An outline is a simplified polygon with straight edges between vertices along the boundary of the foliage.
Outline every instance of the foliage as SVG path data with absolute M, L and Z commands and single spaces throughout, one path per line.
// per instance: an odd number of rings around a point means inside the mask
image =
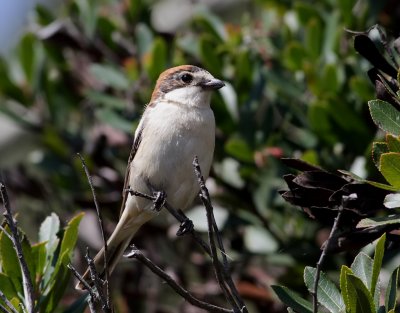
M 318 256 L 321 237 L 333 218 L 317 223 L 282 201 L 277 191 L 285 187 L 281 176 L 289 170 L 277 159 L 282 156 L 296 157 L 325 170 L 323 174 L 342 183 L 327 192 L 329 196 L 338 191 L 348 194 L 353 192 L 339 177 L 345 177 L 355 183 L 350 185 L 365 196 L 373 189 L 371 196 L 378 205 L 370 218 L 386 210 L 380 205 L 388 192 L 370 188 L 364 182 L 378 179 L 377 172 L 368 163 L 361 178 L 334 172 L 338 168 L 353 170 L 358 160 L 369 158 L 369 147 L 376 130 L 372 123 L 368 124 L 368 101 L 374 97 L 365 72 L 368 64 L 354 53 L 351 36 L 345 29 L 366 29 L 383 17 L 384 3 L 377 5 L 375 1 L 250 1 L 239 7 L 228 2 L 228 7 L 207 7 L 192 1 L 184 2 L 191 7 L 162 11 L 161 1 L 140 0 L 112 1 L 73 0 L 66 3 L 60 12 L 53 12 L 44 7 L 37 7 L 30 30 L 22 38 L 14 53 L 0 62 L 0 116 L 14 123 L 20 131 L 11 145 L 1 147 L 0 162 L 9 186 L 21 203 L 21 225 L 31 226 L 31 211 L 40 216 L 55 211 L 61 216 L 67 216 L 77 209 L 93 209 L 92 198 L 75 153 L 83 153 L 93 176 L 100 206 L 105 214 L 107 231 L 111 231 L 118 216 L 123 177 L 133 132 L 159 73 L 167 67 L 187 63 L 200 65 L 228 83 L 212 101 L 217 123 L 217 145 L 210 183 L 219 223 L 236 271 L 239 290 L 247 297 L 251 311 L 265 311 L 275 301 L 266 285 L 276 280 L 295 289 L 299 287 L 299 273 Z M 164 268 L 170 269 L 189 289 L 198 287 L 199 296 L 219 302 L 221 297 L 210 288 L 209 262 L 192 246 L 190 240 L 171 238 L 172 227 L 161 218 L 142 228 L 135 241 L 139 248 L 145 247 L 150 258 Z M 140 312 L 157 302 L 168 308 L 185 310 L 185 305 L 160 282 L 154 282 L 139 265 L 122 267 L 114 277 L 119 306 Z M 163 16 L 172 11 L 180 13 L 169 19 L 177 24 L 162 28 L 157 23 L 157 12 Z M 335 257 L 335 262 L 342 262 L 347 255 Z M 391 195 L 385 203 L 396 201 L 396 195 Z M 384 21 L 397 21 L 390 13 Z M 313 188 L 308 179 L 305 189 Z M 196 208 L 188 214 L 196 216 Z
M 322 272 L 318 286 L 318 302 L 327 310 L 332 313 L 351 312 L 349 313 L 370 312 L 394 312 L 396 307 L 396 290 L 392 288 L 397 285 L 399 268 L 397 267 L 393 272 L 386 288 L 385 304 L 380 306 L 381 292 L 379 278 L 384 252 L 386 236 L 384 233 L 376 243 L 374 260 L 362 251 L 355 258 L 350 268 L 343 265 L 340 272 L 340 291 L 333 281 L 331 281 L 327 275 Z M 293 291 L 281 286 L 273 286 L 274 290 L 280 299 L 298 313 L 308 313 L 313 312 L 311 303 L 297 295 Z M 306 267 L 304 271 L 304 281 L 310 293 L 313 292 L 313 287 L 316 275 L 316 269 L 312 267 Z
M 54 212 L 45 219 L 41 225 L 38 236 L 39 240 L 37 244 L 32 244 L 23 231 L 19 228 L 23 252 L 23 256 L 27 262 L 28 267 L 33 284 L 34 294 L 39 296 L 35 305 L 35 311 L 43 313 L 54 312 L 59 305 L 61 299 L 65 292 L 67 283 L 69 282 L 70 272 L 66 266 L 71 262 L 72 252 L 75 246 L 78 235 L 78 227 L 83 215 L 82 213 L 72 218 L 64 228 L 60 228 L 60 221 L 58 216 Z M 7 225 L 0 233 L 0 282 L 1 290 L 6 298 L 11 302 L 18 312 L 22 312 L 22 306 L 25 302 L 24 298 L 22 273 L 13 244 L 9 237 L 10 231 Z M 0 299 L 0 304 L 7 307 L 2 299 Z

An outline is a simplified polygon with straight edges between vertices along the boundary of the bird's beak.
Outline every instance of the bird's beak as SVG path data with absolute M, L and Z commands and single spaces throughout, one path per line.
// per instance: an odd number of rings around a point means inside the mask
M 215 79 L 212 79 L 205 81 L 200 84 L 203 88 L 208 89 L 212 89 L 216 90 L 221 88 L 225 86 L 225 83 L 221 80 Z

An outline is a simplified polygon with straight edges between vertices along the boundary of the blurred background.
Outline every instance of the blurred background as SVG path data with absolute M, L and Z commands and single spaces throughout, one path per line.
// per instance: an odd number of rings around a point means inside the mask
M 320 253 L 319 247 L 329 233 L 329 228 L 307 217 L 298 209 L 284 202 L 277 191 L 287 188 L 281 176 L 291 171 L 280 162 L 280 157 L 297 157 L 330 170 L 345 169 L 364 177 L 379 179 L 370 159 L 370 146 L 377 131 L 369 117 L 367 101 L 374 98 L 374 89 L 366 74 L 371 65 L 357 54 L 353 47 L 352 32 L 362 32 L 377 24 L 384 26 L 388 36 L 399 36 L 400 4 L 397 0 L 322 0 L 318 1 L 274 0 L 99 0 L 39 1 L 5 1 L 0 11 L 0 170 L 11 196 L 13 208 L 19 212 L 19 223 L 33 243 L 37 241 L 37 230 L 45 217 L 55 211 L 64 224 L 80 211 L 85 212 L 74 262 L 79 269 L 83 270 L 82 256 L 87 245 L 96 252 L 102 245 L 90 190 L 77 153 L 84 156 L 91 172 L 104 218 L 107 234 L 111 234 L 119 215 L 123 178 L 135 128 L 160 72 L 170 67 L 183 64 L 194 64 L 203 67 L 227 84 L 212 100 L 217 123 L 216 150 L 211 176 L 207 183 L 215 205 L 215 212 L 233 268 L 233 276 L 250 312 L 282 312 L 287 311 L 268 286 L 278 283 L 288 286 L 305 295 L 302 274 L 305 265 L 315 265 Z M 189 238 L 176 238 L 177 222 L 164 215 L 144 225 L 134 242 L 150 258 L 200 298 L 223 305 L 224 301 L 214 277 L 210 262 Z M 186 303 L 158 278 L 135 261 L 122 262 L 112 279 L 113 300 L 119 312 L 203 312 Z M 196 228 L 206 236 L 205 210 L 196 203 L 188 213 Z M 330 259 L 325 267 L 327 272 L 336 270 L 355 256 L 348 251 Z M 80 296 L 73 288 L 72 280 L 60 306 L 60 312 Z

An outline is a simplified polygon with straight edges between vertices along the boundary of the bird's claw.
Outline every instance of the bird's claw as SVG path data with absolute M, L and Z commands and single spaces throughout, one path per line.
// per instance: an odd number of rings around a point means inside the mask
M 165 204 L 166 200 L 166 193 L 163 191 L 158 191 L 153 193 L 154 198 L 153 202 L 154 206 L 154 210 L 158 212 L 162 209 Z
M 181 224 L 176 234 L 178 236 L 182 236 L 193 231 L 194 227 L 193 221 L 188 218 L 186 218 Z

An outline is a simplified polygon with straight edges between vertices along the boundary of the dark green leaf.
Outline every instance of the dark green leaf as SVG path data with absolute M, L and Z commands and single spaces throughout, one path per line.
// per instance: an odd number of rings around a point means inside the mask
M 241 161 L 254 163 L 254 153 L 248 145 L 244 139 L 231 137 L 226 143 L 225 146 L 225 151 L 232 156 Z
M 375 249 L 373 264 L 373 268 L 370 291 L 374 296 L 377 285 L 379 282 L 379 274 L 381 269 L 384 252 L 385 243 L 386 239 L 386 234 L 383 234 L 378 240 L 376 244 Z
M 392 272 L 386 291 L 385 302 L 385 306 L 387 311 L 395 310 L 397 301 L 396 302 L 397 296 L 397 287 L 399 275 L 399 267 Z
M 372 118 L 376 125 L 385 131 L 390 133 L 396 136 L 400 136 L 400 111 L 398 110 L 391 104 L 381 100 L 372 100 L 368 102 L 370 111 Z
M 286 287 L 277 285 L 272 285 L 271 287 L 282 302 L 293 309 L 294 310 L 299 313 L 312 313 L 313 309 L 312 304 L 308 301 L 302 298 L 297 294 Z
M 146 60 L 147 61 L 145 65 L 150 78 L 154 82 L 156 81 L 160 74 L 162 72 L 166 69 L 167 65 L 167 60 L 168 56 L 167 47 L 165 40 L 158 36 L 153 42 L 151 52 Z
M 390 151 L 386 142 L 373 142 L 372 151 L 372 158 L 374 162 L 376 167 L 379 168 L 380 164 L 380 158 L 383 153 L 386 153 Z

